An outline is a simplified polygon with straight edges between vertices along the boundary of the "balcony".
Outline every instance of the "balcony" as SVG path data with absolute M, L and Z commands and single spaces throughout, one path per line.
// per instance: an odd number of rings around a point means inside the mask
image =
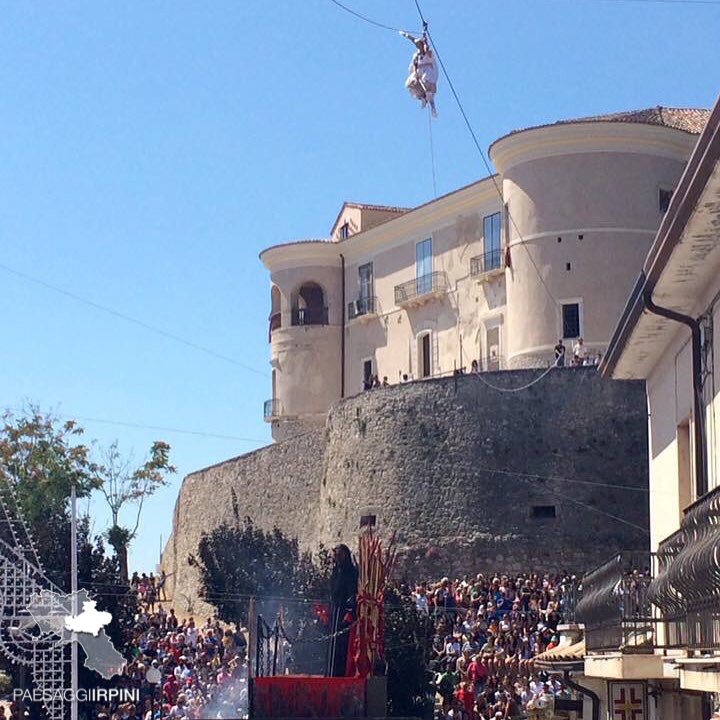
M 446 294 L 448 289 L 447 277 L 444 271 L 437 271 L 416 278 L 400 285 L 394 287 L 395 303 L 400 306 L 408 306 L 416 304 L 421 304 L 436 297 Z
M 658 627 L 662 621 L 653 612 L 649 591 L 653 578 L 654 554 L 643 551 L 623 551 L 582 577 L 582 597 L 576 606 L 576 619 L 585 625 L 585 641 L 588 652 L 652 653 L 658 645 Z
M 716 487 L 687 508 L 679 530 L 661 542 L 658 549 L 658 574 L 649 589 L 650 599 L 662 612 L 665 623 L 665 632 L 668 642 L 695 651 L 720 651 L 720 487 Z
M 328 307 L 308 307 L 306 308 L 293 308 L 291 312 L 291 325 L 295 326 L 328 325 Z
M 264 418 L 265 422 L 271 422 L 278 419 L 282 414 L 281 402 L 277 399 L 271 399 L 264 402 Z
M 377 299 L 373 296 L 371 297 L 361 297 L 349 303 L 347 308 L 348 318 L 350 321 L 358 318 L 369 318 L 376 315 Z
M 473 277 L 479 278 L 495 272 L 504 270 L 505 266 L 505 257 L 502 249 L 496 248 L 470 259 L 470 272 Z

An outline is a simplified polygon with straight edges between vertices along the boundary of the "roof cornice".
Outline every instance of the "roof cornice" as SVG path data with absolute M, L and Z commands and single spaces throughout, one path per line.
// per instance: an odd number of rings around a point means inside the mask
M 338 248 L 338 243 L 325 240 L 304 240 L 269 247 L 261 252 L 259 256 L 265 268 L 271 272 L 298 267 L 317 266 L 340 266 L 340 252 Z
M 272 246 L 260 252 L 260 258 L 266 268 L 272 272 L 277 270 L 303 266 L 318 265 L 339 266 L 341 254 L 351 261 L 355 258 L 374 251 L 388 249 L 423 231 L 428 231 L 453 221 L 458 214 L 476 208 L 484 203 L 490 204 L 494 197 L 499 202 L 496 185 L 496 176 L 489 176 L 417 207 L 399 216 L 367 230 L 352 235 L 348 238 L 335 242 L 318 240 L 312 241 L 302 241 Z
M 658 125 L 616 122 L 578 122 L 537 127 L 507 135 L 494 142 L 489 149 L 489 155 L 499 172 L 504 173 L 516 165 L 537 159 L 570 154 L 608 152 L 644 154 L 666 157 L 685 162 L 698 137 L 686 131 Z
M 337 243 L 345 257 L 350 260 L 381 249 L 389 249 L 408 240 L 408 238 L 450 222 L 459 214 L 478 207 L 484 203 L 490 203 L 493 197 L 499 200 L 493 175 L 458 190 L 417 207 L 400 216 L 368 230 L 356 234 Z

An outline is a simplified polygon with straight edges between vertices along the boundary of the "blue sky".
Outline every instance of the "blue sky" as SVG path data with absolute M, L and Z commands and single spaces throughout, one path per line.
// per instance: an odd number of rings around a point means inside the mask
M 432 198 L 427 119 L 402 88 L 412 46 L 394 33 L 367 25 L 325 0 L 56 2 L 4 2 L 0 39 L 0 263 L 182 337 L 267 374 L 268 279 L 256 256 L 264 246 L 294 239 L 326 236 L 343 199 L 412 206 Z M 5 408 L 32 401 L 59 414 L 236 436 L 223 439 L 84 421 L 88 436 L 105 445 L 117 438 L 122 449 L 140 459 L 155 438 L 170 441 L 178 475 L 146 505 L 143 525 L 131 554 L 131 565 L 148 571 L 158 559 L 160 537 L 168 538 L 176 496 L 183 474 L 267 444 L 270 434 L 262 419 L 262 401 L 270 396 L 269 379 L 76 301 L 0 268 L 0 298 L 5 340 L 0 359 L 0 397 Z M 720 89 L 717 57 L 720 5 L 600 0 L 507 0 L 493 3 L 474 0 L 422 0 L 431 31 L 483 146 L 508 130 L 558 119 L 658 105 L 710 107 Z M 442 78 L 437 97 L 439 116 L 433 126 L 439 194 L 486 174 Z M 345 0 L 347 4 L 385 24 L 412 29 L 420 26 L 412 0 Z M 92 507 L 98 532 L 108 519 L 97 502 Z

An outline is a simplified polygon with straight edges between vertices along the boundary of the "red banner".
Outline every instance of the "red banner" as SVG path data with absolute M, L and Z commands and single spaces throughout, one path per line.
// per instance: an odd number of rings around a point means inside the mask
M 359 718 L 365 716 L 365 679 L 357 677 L 341 677 L 331 678 L 312 676 L 276 676 L 253 678 L 253 718 Z

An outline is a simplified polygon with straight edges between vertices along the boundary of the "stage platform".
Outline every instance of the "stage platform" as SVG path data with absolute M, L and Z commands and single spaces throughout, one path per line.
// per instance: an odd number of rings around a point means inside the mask
M 290 718 L 318 718 L 324 720 L 336 718 L 377 718 L 386 716 L 386 677 L 363 678 L 355 677 L 327 677 L 307 675 L 281 675 L 252 678 L 250 717 L 254 720 Z

